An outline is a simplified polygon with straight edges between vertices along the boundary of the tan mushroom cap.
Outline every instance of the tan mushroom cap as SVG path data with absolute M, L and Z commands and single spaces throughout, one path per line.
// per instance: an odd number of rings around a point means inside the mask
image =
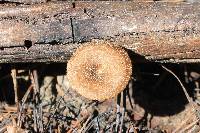
M 120 47 L 111 44 L 107 42 L 92 42 L 92 43 L 79 47 L 68 62 L 67 67 L 67 77 L 69 81 L 71 87 L 83 96 L 90 99 L 95 100 L 100 100 L 100 101 L 111 98 L 115 96 L 123 90 L 127 85 L 132 73 L 132 68 L 131 61 L 126 51 Z

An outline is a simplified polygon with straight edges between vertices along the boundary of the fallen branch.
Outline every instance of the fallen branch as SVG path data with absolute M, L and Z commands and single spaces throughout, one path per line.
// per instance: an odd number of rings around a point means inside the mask
M 124 47 L 132 52 L 136 57 L 139 61 L 143 60 L 164 62 L 173 62 L 177 63 L 182 62 L 200 62 L 200 33 L 199 35 L 200 27 L 200 3 L 195 3 L 189 4 L 185 3 L 147 2 L 136 2 L 129 1 L 125 2 L 59 2 L 28 5 L 12 5 L 10 6 L 0 5 L 0 63 L 33 62 L 66 62 L 77 47 L 93 40 L 93 39 L 105 41 L 109 41 L 115 44 Z

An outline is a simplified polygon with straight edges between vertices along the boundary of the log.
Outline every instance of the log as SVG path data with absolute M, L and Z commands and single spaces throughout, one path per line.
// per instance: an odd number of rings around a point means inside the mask
M 0 0 L 0 2 L 6 3 L 10 3 L 23 4 L 30 4 L 43 3 L 47 2 L 47 0 Z
M 28 5 L 0 5 L 0 63 L 34 62 L 66 62 L 77 47 L 93 40 L 108 41 L 121 46 L 130 51 L 140 59 L 143 59 L 147 61 L 168 62 L 176 63 L 185 62 L 200 62 L 200 56 L 200 3 L 184 3 L 148 2 L 133 2 L 129 1 L 125 2 L 107 2 L 52 2 L 40 4 Z

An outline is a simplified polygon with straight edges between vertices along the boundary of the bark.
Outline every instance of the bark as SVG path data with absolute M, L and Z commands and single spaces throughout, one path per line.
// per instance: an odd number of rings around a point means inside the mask
M 144 59 L 143 60 L 163 62 L 173 62 L 177 63 L 182 62 L 200 62 L 200 56 L 200 3 L 176 3 L 154 2 L 73 2 L 56 2 L 52 3 L 48 3 L 29 5 L 19 5 L 15 6 L 11 5 L 0 5 L 0 62 L 3 63 L 30 62 L 66 62 L 77 47 L 93 40 L 109 41 L 117 45 L 119 45 L 129 50 L 132 55 L 136 55 L 136 60 Z
M 43 3 L 47 2 L 47 0 L 0 0 L 0 2 L 6 3 L 10 3 L 23 4 L 30 4 Z

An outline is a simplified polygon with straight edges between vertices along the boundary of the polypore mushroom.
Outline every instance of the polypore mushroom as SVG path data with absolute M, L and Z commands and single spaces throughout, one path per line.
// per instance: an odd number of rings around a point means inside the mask
M 118 46 L 115 46 L 107 42 L 91 42 L 86 45 L 80 46 L 75 52 L 68 62 L 67 67 L 67 77 L 69 81 L 70 86 L 83 96 L 90 99 L 95 100 L 100 100 L 100 101 L 111 98 L 115 96 L 123 90 L 127 85 L 132 73 L 132 68 L 131 61 L 126 51 L 122 48 Z

